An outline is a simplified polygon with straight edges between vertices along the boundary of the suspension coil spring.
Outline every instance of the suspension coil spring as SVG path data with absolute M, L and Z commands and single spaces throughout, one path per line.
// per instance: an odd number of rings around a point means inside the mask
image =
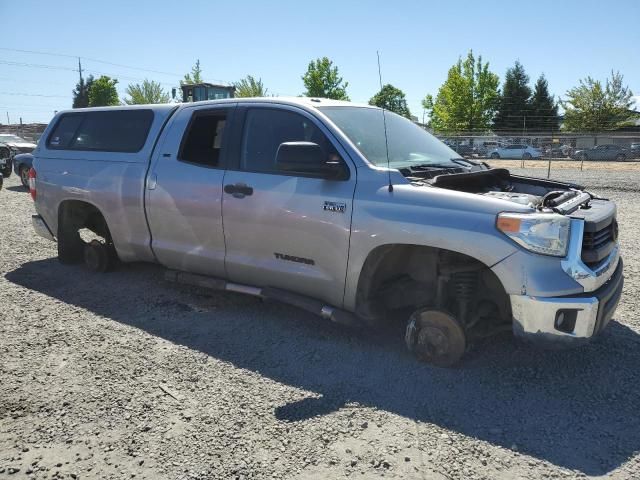
M 468 301 L 472 299 L 478 280 L 478 271 L 468 271 L 466 272 L 461 272 L 455 273 L 453 277 L 456 296 L 459 301 Z

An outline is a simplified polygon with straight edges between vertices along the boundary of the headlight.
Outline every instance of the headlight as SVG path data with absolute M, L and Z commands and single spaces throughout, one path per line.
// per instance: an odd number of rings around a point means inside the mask
M 539 213 L 533 214 L 502 213 L 498 215 L 496 226 L 499 230 L 521 246 L 533 252 L 546 255 L 562 257 L 566 256 L 568 246 L 570 223 L 569 218 L 556 214 Z

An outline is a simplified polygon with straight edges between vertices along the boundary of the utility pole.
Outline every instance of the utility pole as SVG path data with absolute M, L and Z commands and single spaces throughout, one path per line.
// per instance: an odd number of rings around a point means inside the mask
M 78 58 L 79 72 L 80 84 L 82 84 L 83 80 L 82 73 L 81 60 L 79 56 Z

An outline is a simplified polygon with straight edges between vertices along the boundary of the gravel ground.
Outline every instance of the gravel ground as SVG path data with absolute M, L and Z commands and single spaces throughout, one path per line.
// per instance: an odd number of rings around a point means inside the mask
M 618 202 L 626 271 L 625 293 L 614 320 L 597 341 L 582 349 L 554 352 L 536 350 L 515 342 L 509 334 L 494 338 L 474 348 L 461 368 L 445 370 L 420 364 L 405 352 L 400 336 L 392 332 L 374 335 L 345 330 L 289 307 L 227 293 L 209 294 L 165 284 L 162 269 L 152 265 L 125 265 L 109 275 L 93 275 L 78 267 L 62 267 L 55 258 L 55 245 L 33 235 L 30 223 L 32 202 L 13 175 L 0 193 L 0 478 L 193 479 L 226 478 L 378 478 L 479 479 L 612 477 L 640 478 L 640 321 L 637 317 L 640 269 L 640 172 L 562 171 L 553 176 L 581 182 Z M 547 171 L 535 170 L 528 173 L 543 176 Z

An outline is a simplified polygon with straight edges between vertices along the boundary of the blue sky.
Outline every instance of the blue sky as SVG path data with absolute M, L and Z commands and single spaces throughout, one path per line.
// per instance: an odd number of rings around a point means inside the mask
M 15 49 L 83 57 L 83 69 L 98 76 L 103 72 L 119 79 L 121 97 L 127 84 L 149 78 L 162 82 L 167 89 L 178 84 L 181 76 L 189 70 L 196 58 L 200 59 L 205 81 L 234 81 L 250 74 L 261 78 L 271 94 L 298 95 L 304 90 L 301 78 L 310 60 L 324 55 L 332 59 L 349 85 L 348 92 L 352 100 L 366 102 L 378 89 L 376 50 L 381 53 L 383 82 L 393 84 L 405 91 L 412 113 L 422 117 L 421 99 L 428 93 L 435 94 L 446 77 L 448 68 L 471 48 L 490 62 L 491 69 L 503 77 L 506 69 L 519 59 L 533 81 L 544 71 L 553 94 L 562 95 L 586 75 L 604 79 L 612 69 L 619 70 L 634 93 L 640 96 L 640 0 L 493 1 L 415 1 L 369 2 L 353 0 L 311 2 L 291 1 L 189 1 L 62 1 L 0 0 L 0 17 L 3 25 L 0 46 L 0 122 L 5 123 L 8 110 L 12 124 L 21 116 L 24 122 L 49 121 L 54 111 L 71 106 L 71 92 L 77 80 L 77 58 L 19 52 Z M 96 62 L 91 59 L 160 72 L 156 73 Z

